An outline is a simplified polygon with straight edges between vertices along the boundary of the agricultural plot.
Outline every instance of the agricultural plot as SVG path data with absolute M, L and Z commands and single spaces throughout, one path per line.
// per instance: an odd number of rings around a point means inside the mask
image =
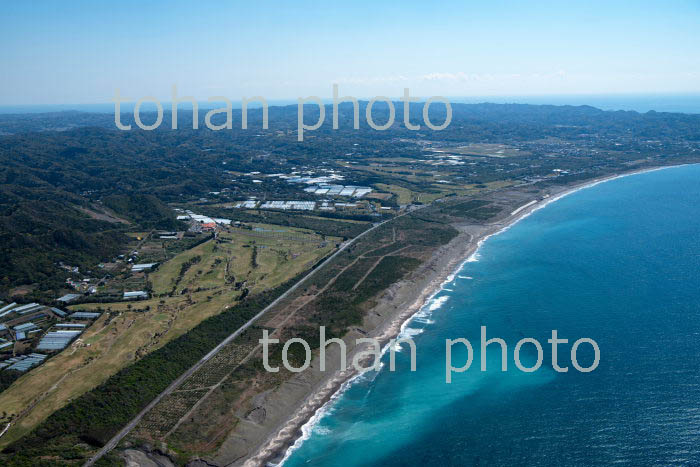
M 397 203 L 401 205 L 407 204 L 418 203 L 427 204 L 445 195 L 441 192 L 437 191 L 433 193 L 431 192 L 416 191 L 397 185 L 380 184 L 375 185 L 381 190 L 395 194 L 397 197 Z
M 233 230 L 221 233 L 218 239 L 208 241 L 178 255 L 137 283 L 151 285 L 153 298 L 143 301 L 83 304 L 72 306 L 71 310 L 102 311 L 103 316 L 67 349 L 43 365 L 21 377 L 14 385 L 0 394 L 0 406 L 15 419 L 1 440 L 0 447 L 5 446 L 28 432 L 52 413 L 73 399 L 99 385 L 121 369 L 187 332 L 206 319 L 234 305 L 242 295 L 274 288 L 307 269 L 330 253 L 339 239 L 335 238 L 324 241 L 321 236 L 299 229 L 293 231 L 294 238 L 254 237 L 242 235 Z M 248 347 L 241 349 L 233 346 L 230 353 L 221 353 L 231 358 L 247 353 Z M 278 226 L 264 226 L 269 230 Z

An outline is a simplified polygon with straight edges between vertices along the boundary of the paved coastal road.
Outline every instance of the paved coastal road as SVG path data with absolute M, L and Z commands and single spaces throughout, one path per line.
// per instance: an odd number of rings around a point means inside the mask
M 154 399 L 133 419 L 121 430 L 99 451 L 85 463 L 84 467 L 92 466 L 95 462 L 117 446 L 120 441 L 135 427 L 148 412 L 166 396 L 174 391 L 180 384 L 220 351 L 220 350 L 253 324 L 262 316 L 299 287 L 303 283 L 348 247 L 361 238 L 386 223 L 427 206 L 425 205 L 411 211 L 408 211 L 373 226 L 356 237 L 342 244 L 338 250 L 281 295 L 242 326 L 231 334 L 189 369 L 182 374 Z

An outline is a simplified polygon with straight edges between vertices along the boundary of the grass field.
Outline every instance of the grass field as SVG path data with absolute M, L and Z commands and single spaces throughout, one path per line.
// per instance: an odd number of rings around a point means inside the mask
M 67 402 L 100 384 L 120 369 L 186 332 L 205 319 L 236 303 L 244 287 L 252 292 L 274 287 L 307 269 L 331 252 L 338 238 L 331 238 L 324 242 L 319 236 L 303 230 L 286 228 L 303 241 L 296 242 L 285 239 L 243 236 L 233 230 L 219 234 L 220 241 L 211 240 L 176 256 L 148 276 L 156 297 L 143 301 L 75 305 L 74 310 L 102 310 L 103 314 L 85 333 L 68 348 L 39 367 L 24 375 L 0 395 L 0 406 L 5 413 L 14 415 L 12 426 L 0 440 L 0 448 L 19 438 Z M 181 279 L 176 282 L 183 265 L 196 257 L 201 259 L 186 270 Z M 264 229 L 281 230 L 279 226 L 260 225 Z M 244 286 L 235 287 L 235 282 L 243 282 Z M 168 295 L 175 283 L 175 293 Z M 252 259 L 255 250 L 255 266 Z
M 443 193 L 434 193 L 418 192 L 396 185 L 377 184 L 376 186 L 382 190 L 396 194 L 398 204 L 424 203 L 425 204 L 429 203 L 443 196 Z
M 481 156 L 501 158 L 506 157 L 517 157 L 527 155 L 529 155 L 529 153 L 504 144 L 472 143 L 467 145 L 456 147 L 435 147 L 428 149 L 433 152 L 442 153 L 446 153 Z

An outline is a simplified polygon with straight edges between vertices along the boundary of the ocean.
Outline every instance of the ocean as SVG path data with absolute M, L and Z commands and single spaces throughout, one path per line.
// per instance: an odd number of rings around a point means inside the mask
M 652 110 L 657 112 L 700 113 L 700 96 L 696 93 L 655 93 L 653 94 L 602 94 L 519 96 L 493 96 L 449 97 L 450 102 L 472 104 L 488 102 L 500 104 L 511 103 L 539 105 L 588 105 L 604 110 L 616 111 L 621 110 L 645 113 Z M 114 113 L 114 104 L 110 103 L 84 104 L 21 105 L 0 105 L 0 114 L 18 114 L 75 111 L 101 113 Z M 271 99 L 267 101 L 270 106 L 276 106 L 297 105 L 297 99 Z M 122 112 L 133 112 L 134 102 L 122 103 Z M 215 108 L 210 103 L 204 101 L 199 103 L 201 109 Z M 143 111 L 155 111 L 155 107 L 145 104 Z M 166 111 L 172 105 L 168 102 L 162 102 Z M 189 105 L 185 103 L 179 106 L 183 109 L 191 109 Z M 232 104 L 237 109 L 241 107 L 241 103 L 237 101 Z M 332 99 L 322 99 L 327 104 L 332 104 Z M 254 109 L 258 104 L 253 102 L 250 107 Z M 366 100 L 368 97 L 359 97 Z M 401 98 L 396 96 L 397 101 Z
M 409 372 L 409 351 L 398 352 L 395 372 L 388 371 L 388 354 L 383 357 L 384 366 L 379 372 L 366 372 L 351 382 L 305 428 L 305 436 L 296 443 L 284 463 L 285 467 L 309 466 L 586 465 L 700 465 L 700 164 L 660 170 L 612 180 L 573 193 L 538 210 L 498 235 L 489 238 L 407 325 L 403 332 L 414 339 L 417 352 L 417 372 Z M 453 373 L 451 384 L 445 384 L 445 339 L 467 338 L 474 348 L 472 367 L 464 373 Z M 525 336 L 537 339 L 543 346 L 543 364 L 537 372 L 525 373 L 514 366 L 513 346 Z M 600 348 L 599 366 L 589 374 L 574 370 L 569 351 L 574 340 L 591 337 Z M 496 344 L 486 351 L 486 371 L 480 371 L 480 326 L 486 326 L 488 338 L 499 337 L 508 343 L 508 371 L 501 371 L 501 352 Z M 547 343 L 553 329 L 570 342 L 558 346 L 558 364 L 570 370 L 564 373 L 553 371 L 551 345 Z M 578 364 L 585 368 L 594 362 L 592 346 L 582 343 L 577 350 Z M 532 366 L 538 357 L 534 345 L 525 344 L 519 355 L 524 366 Z M 455 345 L 452 354 L 453 365 L 460 366 L 466 361 L 465 346 Z

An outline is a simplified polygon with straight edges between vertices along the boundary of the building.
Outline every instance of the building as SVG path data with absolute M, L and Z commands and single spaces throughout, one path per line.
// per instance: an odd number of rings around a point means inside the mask
M 43 306 L 39 304 L 35 303 L 29 303 L 31 304 L 24 305 L 17 307 L 12 310 L 13 311 L 21 315 L 35 311 L 39 310 L 39 309 L 43 308 Z
M 149 292 L 143 291 L 131 291 L 129 292 L 124 292 L 123 297 L 124 300 L 147 299 L 149 298 L 148 293 Z
M 315 208 L 316 202 L 310 201 L 268 201 L 260 205 L 260 209 L 267 209 L 290 210 L 300 210 L 313 211 Z
M 9 370 L 14 370 L 24 372 L 41 363 L 47 358 L 47 355 L 35 353 L 32 354 L 14 357 L 0 363 L 0 369 L 5 368 Z
M 57 308 L 53 307 L 49 309 L 56 315 L 61 318 L 65 318 L 67 314 L 67 313 Z
M 239 208 L 248 209 L 254 209 L 257 205 L 258 201 L 254 200 L 247 200 L 249 201 L 239 202 L 234 205 L 234 209 L 235 208 L 241 209 Z
M 82 333 L 82 330 L 60 330 L 47 333 L 40 341 L 37 346 L 37 350 L 46 350 L 50 351 L 63 349 L 75 338 Z
M 57 301 L 66 304 L 70 303 L 78 299 L 83 295 L 79 294 L 73 294 L 69 293 L 57 299 Z
M 132 272 L 139 272 L 150 271 L 154 269 L 158 264 L 159 263 L 143 263 L 141 264 L 134 264 L 131 269 Z
M 98 312 L 76 312 L 69 315 L 69 318 L 74 319 L 87 319 L 89 320 L 96 319 L 102 314 Z
M 12 312 L 13 312 L 13 307 L 14 307 L 18 304 L 15 302 L 12 303 L 2 308 L 0 308 L 0 317 L 2 317 Z
M 16 333 L 29 331 L 37 327 L 34 323 L 30 322 L 24 324 L 18 325 L 13 328 L 16 332 Z

